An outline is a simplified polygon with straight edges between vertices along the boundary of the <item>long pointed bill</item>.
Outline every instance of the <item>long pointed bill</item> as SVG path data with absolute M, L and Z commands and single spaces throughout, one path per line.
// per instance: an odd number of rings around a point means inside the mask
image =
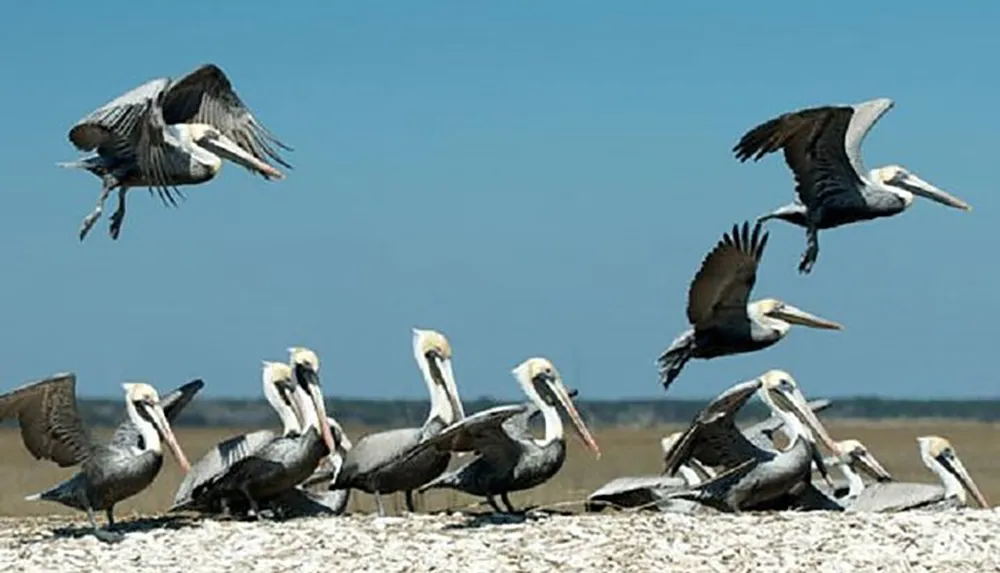
M 600 459 L 601 453 L 599 447 L 581 418 L 577 410 L 564 385 L 559 380 L 555 380 L 551 385 L 557 399 L 569 418 L 578 436 L 588 448 L 592 450 L 595 454 L 596 459 Z
M 908 174 L 898 185 L 902 187 L 916 195 L 926 198 L 947 206 L 967 211 L 971 211 L 971 206 L 964 201 L 936 187 L 912 174 Z
M 157 430 L 162 438 L 174 455 L 178 463 L 186 475 L 189 472 L 191 467 L 184 453 L 180 447 L 173 433 L 170 425 L 161 406 L 157 404 L 147 409 Z
M 453 422 L 461 420 L 465 418 L 464 408 L 459 397 L 450 359 L 435 359 L 436 365 L 440 373 L 441 380 L 437 381 L 442 385 L 453 414 L 454 418 Z
M 880 482 L 890 481 L 893 479 L 890 473 L 879 463 L 875 457 L 868 452 L 857 457 L 856 462 L 861 470 L 873 478 Z
M 796 324 L 816 328 L 842 330 L 843 326 L 838 323 L 816 316 L 790 305 L 786 305 L 771 313 L 771 315 L 792 324 Z
M 246 151 L 226 136 L 221 135 L 216 138 L 204 138 L 198 141 L 198 145 L 211 151 L 223 158 L 239 164 L 246 168 L 276 179 L 284 179 L 284 174 Z
M 325 402 L 319 382 L 318 374 L 310 368 L 301 368 L 300 371 L 306 378 L 309 395 L 315 407 L 319 428 L 323 439 L 327 446 L 330 453 L 336 452 L 336 444 L 331 431 L 325 407 Z
M 842 457 L 842 453 L 823 425 L 808 405 L 798 388 L 789 393 L 779 391 L 776 395 L 786 398 L 795 415 L 804 423 L 835 456 Z M 823 458 L 818 449 L 814 447 L 812 456 L 818 470 L 828 485 L 832 488 L 834 487 Z
M 963 486 L 976 500 L 980 507 L 985 509 L 990 506 L 976 484 L 969 474 L 960 460 L 955 456 L 940 460 L 945 468 L 955 475 Z

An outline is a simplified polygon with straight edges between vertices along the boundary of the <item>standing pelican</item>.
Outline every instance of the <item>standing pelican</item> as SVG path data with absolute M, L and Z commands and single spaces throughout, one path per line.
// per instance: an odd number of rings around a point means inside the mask
M 771 370 L 756 379 L 730 388 L 699 414 L 666 457 L 666 467 L 670 470 L 692 456 L 709 465 L 723 465 L 726 469 L 714 478 L 688 489 L 667 494 L 667 499 L 689 499 L 720 510 L 736 512 L 769 502 L 811 482 L 811 468 L 813 460 L 826 478 L 825 466 L 814 441 L 814 432 L 832 452 L 838 453 L 836 446 L 816 416 L 809 408 L 791 375 L 781 370 Z M 782 451 L 761 448 L 753 444 L 733 424 L 733 415 L 756 392 L 775 415 L 782 417 L 785 431 L 791 436 L 789 445 Z
M 79 235 L 82 241 L 102 212 L 105 201 L 112 190 L 118 189 L 118 207 L 111 219 L 110 235 L 117 240 L 125 216 L 126 194 L 131 187 L 148 187 L 151 193 L 155 189 L 164 204 L 177 205 L 174 195 L 183 196 L 176 186 L 201 184 L 216 177 L 222 166 L 222 159 L 231 160 L 268 179 L 282 179 L 284 175 L 265 161 L 269 158 L 290 169 L 272 145 L 289 150 L 258 122 L 236 93 L 224 72 L 214 64 L 205 64 L 180 79 L 159 78 L 152 80 L 118 97 L 80 120 L 69 132 L 70 142 L 81 151 L 96 151 L 96 155 L 59 166 L 85 169 L 102 179 L 102 189 L 95 208 L 83 221 Z
M 680 335 L 658 358 L 660 380 L 666 390 L 690 358 L 708 359 L 720 356 L 751 352 L 767 348 L 784 338 L 793 324 L 825 329 L 842 329 L 841 325 L 815 316 L 776 299 L 766 299 L 749 303 L 749 296 L 756 280 L 757 269 L 768 239 L 768 233 L 761 234 L 761 222 L 756 223 L 751 234 L 748 223 L 744 222 L 742 230 L 735 224 L 730 234 L 725 234 L 722 239 L 704 259 L 690 286 L 688 294 L 687 317 L 692 327 Z
M 783 114 L 751 129 L 740 140 L 733 149 L 738 160 L 744 162 L 752 156 L 755 162 L 765 155 L 781 149 L 796 181 L 796 200 L 757 220 L 781 219 L 806 229 L 807 245 L 799 266 L 799 272 L 809 273 L 818 257 L 818 231 L 856 222 L 895 215 L 909 208 L 916 194 L 948 206 L 968 211 L 972 208 L 965 202 L 935 187 L 897 164 L 866 171 L 861 158 L 860 148 L 863 140 L 874 125 L 894 104 L 889 98 L 881 98 L 856 104 L 816 107 Z
M 940 510 L 967 506 L 967 490 L 982 508 L 988 508 L 989 504 L 965 468 L 947 439 L 936 436 L 917 437 L 921 459 L 940 479 L 940 484 L 911 483 L 890 481 L 870 484 L 859 493 L 848 506 L 848 511 L 879 512 L 892 512 L 915 509 L 928 510 Z
M 190 466 L 173 433 L 156 390 L 146 383 L 125 383 L 126 410 L 130 423 L 138 430 L 139 440 L 135 439 L 129 428 L 120 428 L 112 442 L 106 445 L 95 443 L 81 420 L 77 407 L 75 392 L 76 376 L 71 373 L 62 373 L 16 389 L 0 397 L 0 420 L 14 418 L 18 420 L 24 444 L 36 459 L 51 459 L 61 467 L 81 465 L 81 470 L 68 480 L 25 499 L 54 501 L 73 508 L 86 511 L 95 537 L 106 542 L 116 542 L 122 540 L 122 534 L 110 530 L 114 525 L 113 511 L 115 504 L 140 492 L 150 484 L 158 473 L 162 464 L 161 440 L 166 442 L 184 471 L 188 471 Z M 203 385 L 199 380 L 179 389 L 171 398 L 177 406 L 173 414 L 177 413 Z M 109 529 L 98 528 L 94 510 L 105 510 Z
M 501 406 L 479 412 L 455 423 L 435 436 L 425 439 L 409 456 L 420 456 L 427 452 L 457 452 L 476 451 L 477 455 L 461 466 L 420 487 L 420 491 L 435 488 L 450 488 L 472 495 L 485 497 L 496 512 L 502 512 L 493 497 L 499 495 L 509 512 L 515 511 L 507 496 L 509 492 L 529 489 L 548 481 L 561 467 L 567 455 L 560 410 L 567 415 L 584 444 L 600 458 L 600 450 L 578 413 L 557 370 L 547 358 L 529 358 L 513 370 L 513 374 L 529 398 L 541 411 L 545 420 L 545 437 L 536 440 L 529 435 L 519 438 L 513 437 L 502 425 L 513 416 L 528 411 L 529 407 L 524 404 Z
M 413 490 L 440 475 L 446 470 L 451 457 L 449 452 L 423 450 L 420 455 L 407 456 L 408 452 L 421 441 L 437 434 L 444 428 L 465 416 L 458 394 L 452 367 L 452 349 L 444 335 L 434 330 L 413 329 L 413 353 L 430 392 L 430 410 L 427 419 L 421 428 L 403 428 L 369 434 L 363 437 L 347 452 L 342 465 L 333 477 L 329 472 L 316 473 L 306 482 L 305 487 L 330 479 L 328 490 L 357 489 L 374 495 L 379 516 L 386 515 L 380 495 L 404 491 L 408 511 L 414 512 Z

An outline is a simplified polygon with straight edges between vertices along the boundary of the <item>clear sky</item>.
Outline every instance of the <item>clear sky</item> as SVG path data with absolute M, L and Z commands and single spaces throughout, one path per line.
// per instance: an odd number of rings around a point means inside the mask
M 509 370 L 529 355 L 548 355 L 584 398 L 662 397 L 653 360 L 683 328 L 687 286 L 704 255 L 731 225 L 790 201 L 794 185 L 780 155 L 741 166 L 729 150 L 746 129 L 781 112 L 814 105 L 891 97 L 897 102 L 864 143 L 867 165 L 898 163 L 974 205 L 970 214 L 920 200 L 902 216 L 822 232 L 819 262 L 808 278 L 795 272 L 804 241 L 803 230 L 775 221 L 754 297 L 773 296 L 847 325 L 843 333 L 797 328 L 780 344 L 757 354 L 688 363 L 669 396 L 705 397 L 775 366 L 790 370 L 808 395 L 874 394 L 899 397 L 997 396 L 995 326 L 1000 323 L 996 162 L 1000 4 L 802 2 L 333 2 L 280 10 L 274 2 L 174 2 L 168 8 L 122 1 L 11 5 L 2 24 L 3 191 L 2 388 L 67 369 L 78 373 L 80 394 L 118 397 L 123 379 L 144 379 L 164 388 L 202 376 L 206 395 L 260 396 L 260 360 L 286 360 L 286 346 L 307 345 L 319 352 L 327 396 L 421 398 L 427 394 L 411 355 L 411 327 L 436 328 L 450 337 L 461 395 L 522 398 Z M 182 75 L 206 61 L 220 64 L 259 119 L 293 148 L 293 169 L 282 183 L 267 182 L 230 163 L 209 185 L 185 188 L 189 199 L 178 209 L 167 209 L 143 190 L 133 190 L 121 239 L 112 243 L 103 218 L 82 245 L 75 235 L 100 190 L 97 177 L 54 165 L 79 156 L 66 135 L 83 115 L 149 78 Z

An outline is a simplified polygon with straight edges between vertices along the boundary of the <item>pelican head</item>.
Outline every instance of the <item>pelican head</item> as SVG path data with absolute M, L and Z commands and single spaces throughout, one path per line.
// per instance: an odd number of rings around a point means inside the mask
M 183 451 L 180 447 L 173 433 L 162 407 L 157 391 L 149 384 L 138 382 L 121 384 L 126 394 L 126 400 L 136 413 L 138 425 L 147 424 L 152 426 L 172 452 L 185 473 L 190 472 L 190 465 Z
M 228 137 L 223 134 L 214 126 L 201 123 L 195 123 L 185 125 L 187 133 L 193 142 L 202 148 L 213 153 L 222 158 L 235 162 L 252 171 L 258 172 L 266 178 L 279 180 L 284 178 L 284 174 L 245 150 Z
M 908 207 L 914 195 L 926 198 L 947 206 L 971 212 L 971 206 L 964 201 L 926 182 L 899 165 L 892 165 L 874 169 L 871 175 L 873 179 L 894 191 L 903 198 Z
M 319 361 L 317 356 L 312 350 L 302 347 L 292 347 L 287 350 L 290 354 L 290 368 L 299 387 L 303 389 L 313 402 L 318 420 L 317 421 L 322 437 L 331 454 L 336 451 L 336 445 L 330 429 L 318 373 L 319 369 Z
M 964 503 L 964 492 L 968 490 L 982 508 L 989 508 L 988 503 L 958 457 L 953 447 L 947 439 L 937 436 L 923 436 L 917 438 L 922 459 L 926 465 L 941 477 L 944 482 L 947 475 L 953 476 L 958 482 L 960 486 L 958 493 Z
M 788 430 L 794 433 L 798 433 L 801 437 L 814 444 L 814 433 L 830 451 L 839 457 L 843 457 L 837 445 L 809 406 L 793 377 L 783 370 L 775 369 L 767 372 L 759 378 L 761 385 L 758 391 L 761 397 L 772 409 L 778 415 L 782 417 Z M 833 488 L 824 459 L 816 446 L 812 447 L 813 459 L 817 468 L 829 485 Z
M 836 442 L 837 448 L 841 451 L 842 461 L 861 470 L 872 478 L 880 482 L 891 481 L 893 476 L 886 470 L 860 441 L 853 439 L 848 439 Z
M 600 449 L 579 414 L 559 373 L 551 362 L 547 358 L 533 357 L 523 362 L 513 369 L 512 373 L 519 382 L 526 394 L 542 407 L 556 408 L 566 414 L 570 420 L 577 434 L 584 444 L 594 452 L 596 457 L 600 459 Z
M 754 302 L 749 305 L 748 314 L 752 317 L 760 317 L 777 321 L 779 325 L 789 325 L 796 324 L 815 328 L 840 330 L 844 327 L 838 323 L 813 315 L 777 299 L 765 299 Z M 788 326 L 784 326 L 781 330 L 787 330 Z
M 414 356 L 428 384 L 432 397 L 444 397 L 451 411 L 450 419 L 442 418 L 445 423 L 450 424 L 465 417 L 464 410 L 459 397 L 452 367 L 452 350 L 449 342 L 443 334 L 435 330 L 412 328 L 413 337 L 412 341 Z

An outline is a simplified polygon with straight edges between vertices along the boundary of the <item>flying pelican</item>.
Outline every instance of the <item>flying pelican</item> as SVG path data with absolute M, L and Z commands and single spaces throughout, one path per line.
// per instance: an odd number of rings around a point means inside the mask
M 779 219 L 806 228 L 807 247 L 799 266 L 800 273 L 809 273 L 818 257 L 818 231 L 856 222 L 895 215 L 910 207 L 915 194 L 948 206 L 968 211 L 972 208 L 965 202 L 935 187 L 897 164 L 866 171 L 860 153 L 861 142 L 874 125 L 894 104 L 891 99 L 881 98 L 856 104 L 816 107 L 783 114 L 751 129 L 740 140 L 733 149 L 739 162 L 743 162 L 752 157 L 755 161 L 774 151 L 783 150 L 786 163 L 796 178 L 796 200 L 757 220 Z
M 748 223 L 744 222 L 742 230 L 735 224 L 730 234 L 725 234 L 722 239 L 704 259 L 690 286 L 688 296 L 687 317 L 692 327 L 680 335 L 658 358 L 660 380 L 666 390 L 690 358 L 709 359 L 720 356 L 751 352 L 767 348 L 783 338 L 793 324 L 825 329 L 842 329 L 841 325 L 815 316 L 776 299 L 766 299 L 749 303 L 749 295 L 756 281 L 757 268 L 768 239 L 768 233 L 761 234 L 761 222 L 756 223 L 751 234 Z
M 154 480 L 162 465 L 162 440 L 170 448 L 182 469 L 188 471 L 190 466 L 173 433 L 156 390 L 146 383 L 123 383 L 129 422 L 138 432 L 138 438 L 127 425 L 120 426 L 110 444 L 96 444 L 80 418 L 75 395 L 76 376 L 71 373 L 61 373 L 18 388 L 0 397 L 0 420 L 18 418 L 23 443 L 36 459 L 50 459 L 62 467 L 81 465 L 80 471 L 67 480 L 45 491 L 29 496 L 24 499 L 54 501 L 86 512 L 95 537 L 109 543 L 120 541 L 124 535 L 110 530 L 114 525 L 113 509 L 117 503 L 142 491 Z M 203 384 L 199 379 L 180 388 L 169 396 L 172 416 L 176 416 Z M 109 524 L 107 529 L 98 528 L 94 511 L 104 510 Z
M 580 438 L 599 458 L 600 450 L 578 413 L 555 366 L 546 358 L 535 357 L 522 362 L 512 372 L 526 394 L 541 411 L 545 420 L 545 436 L 539 440 L 528 435 L 517 439 L 505 430 L 502 423 L 530 409 L 524 404 L 501 406 L 482 411 L 456 422 L 435 436 L 426 438 L 409 456 L 418 456 L 428 452 L 478 452 L 473 458 L 461 466 L 420 487 L 419 491 L 437 488 L 450 488 L 472 495 L 485 497 L 495 511 L 502 512 L 494 498 L 498 494 L 510 513 L 515 511 L 508 497 L 509 492 L 526 490 L 546 482 L 561 468 L 567 454 L 560 411 L 567 415 Z
M 215 64 L 205 64 L 180 79 L 159 78 L 152 80 L 118 97 L 80 120 L 69 131 L 70 142 L 81 151 L 97 151 L 95 155 L 59 166 L 85 169 L 102 179 L 102 189 L 95 208 L 83 221 L 79 234 L 81 241 L 102 213 L 105 201 L 112 190 L 118 189 L 118 207 L 111 219 L 110 235 L 117 240 L 125 216 L 126 194 L 131 187 L 148 187 L 151 193 L 155 190 L 164 204 L 178 205 L 173 195 L 184 197 L 176 186 L 201 184 L 218 176 L 224 158 L 236 162 L 267 179 L 281 180 L 284 175 L 266 162 L 268 158 L 288 168 L 292 167 L 280 157 L 274 146 L 290 150 L 259 123 L 234 90 L 226 74 Z
M 873 483 L 864 488 L 847 507 L 848 511 L 879 512 L 893 512 L 913 509 L 930 510 L 940 510 L 967 506 L 966 490 L 970 493 L 982 508 L 989 508 L 988 503 L 956 454 L 955 450 L 947 439 L 936 436 L 917 437 L 922 462 L 942 480 L 940 484 L 909 483 L 892 481 Z
M 781 370 L 770 370 L 758 378 L 732 387 L 717 398 L 699 414 L 666 457 L 666 466 L 669 471 L 692 456 L 711 466 L 723 465 L 726 469 L 715 477 L 694 487 L 666 494 L 666 499 L 689 499 L 723 511 L 739 512 L 773 500 L 811 481 L 811 465 L 814 460 L 824 476 L 828 479 L 823 460 L 815 444 L 814 432 L 831 451 L 839 454 L 834 443 L 821 423 L 810 409 L 791 375 Z M 784 430 L 792 438 L 784 451 L 758 448 L 733 423 L 734 414 L 756 392 L 775 415 L 782 417 Z
M 343 464 L 334 476 L 327 472 L 318 472 L 304 483 L 305 488 L 321 481 L 329 481 L 328 490 L 350 489 L 354 488 L 374 495 L 379 516 L 386 515 L 380 495 L 404 491 L 407 511 L 414 512 L 413 490 L 440 475 L 446 470 L 451 458 L 450 453 L 428 450 L 417 456 L 407 456 L 408 452 L 422 440 L 437 434 L 446 427 L 465 416 L 458 394 L 452 367 L 452 349 L 446 337 L 438 331 L 413 329 L 413 354 L 430 392 L 430 412 L 422 427 L 397 429 L 369 434 L 361 438 L 345 456 Z

